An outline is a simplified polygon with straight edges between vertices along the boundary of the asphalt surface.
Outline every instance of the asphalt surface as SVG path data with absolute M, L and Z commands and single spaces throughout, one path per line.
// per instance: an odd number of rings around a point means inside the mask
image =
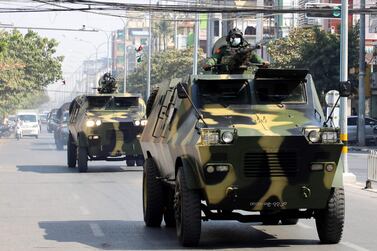
M 174 229 L 166 228 L 145 228 L 142 215 L 142 167 L 127 167 L 124 162 L 89 162 L 89 173 L 78 173 L 76 169 L 66 168 L 66 151 L 56 151 L 51 134 L 43 133 L 39 139 L 25 138 L 19 141 L 12 139 L 0 139 L 0 251 L 61 250 L 175 250 L 183 249 L 177 242 Z M 377 193 L 363 190 L 356 185 L 346 185 L 346 223 L 342 243 L 335 245 L 321 245 L 318 240 L 314 220 L 301 220 L 296 226 L 266 226 L 255 224 L 232 222 L 204 222 L 202 226 L 202 234 L 199 248 L 195 249 L 242 250 L 353 250 L 361 251 L 377 249 Z M 358 158 L 350 156 L 350 160 L 359 165 L 363 165 Z

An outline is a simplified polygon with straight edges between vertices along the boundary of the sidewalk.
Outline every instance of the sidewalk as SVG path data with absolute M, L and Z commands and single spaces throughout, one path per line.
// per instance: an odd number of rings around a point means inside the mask
M 369 153 L 370 150 L 377 150 L 377 146 L 349 146 L 348 149 L 350 153 Z

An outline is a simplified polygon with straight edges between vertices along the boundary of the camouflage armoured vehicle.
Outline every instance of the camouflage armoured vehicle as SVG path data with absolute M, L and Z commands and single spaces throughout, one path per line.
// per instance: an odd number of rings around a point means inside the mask
M 67 148 L 68 162 L 68 166 L 72 168 L 76 166 L 76 160 L 80 172 L 86 172 L 88 168 L 87 162 L 97 160 L 117 161 L 126 160 L 128 165 L 143 165 L 144 160 L 138 138 L 142 132 L 146 123 L 145 116 L 145 103 L 139 96 L 111 93 L 106 94 L 86 95 L 76 97 L 71 103 L 69 110 L 70 118 L 68 123 L 69 133 Z
M 184 82 L 173 81 L 152 94 L 148 104 L 152 104 L 147 125 L 140 140 L 145 160 L 143 178 L 143 208 L 145 225 L 152 227 L 160 226 L 163 218 L 167 226 L 176 226 L 178 239 L 185 246 L 194 246 L 199 243 L 202 220 L 237 220 L 241 222 L 261 222 L 265 224 L 296 224 L 299 218 L 315 218 L 319 237 L 322 243 L 338 243 L 341 238 L 344 221 L 344 194 L 342 182 L 342 168 L 338 164 L 343 145 L 339 138 L 339 129 L 327 126 L 311 75 L 305 70 L 292 70 L 258 69 L 255 74 L 213 75 L 194 75 Z

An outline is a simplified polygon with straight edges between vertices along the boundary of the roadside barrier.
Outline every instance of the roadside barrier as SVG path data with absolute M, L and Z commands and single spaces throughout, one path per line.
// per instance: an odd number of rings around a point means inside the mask
M 370 150 L 368 156 L 367 165 L 368 171 L 366 184 L 366 188 L 372 188 L 372 182 L 377 182 L 377 150 Z

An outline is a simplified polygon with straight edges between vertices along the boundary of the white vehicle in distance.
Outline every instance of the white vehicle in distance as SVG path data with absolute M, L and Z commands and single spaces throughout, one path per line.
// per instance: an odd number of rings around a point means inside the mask
M 26 136 L 33 136 L 36 138 L 38 138 L 40 132 L 40 128 L 39 121 L 38 113 L 33 111 L 29 111 L 25 110 L 26 111 L 19 111 L 17 114 L 17 122 L 15 123 L 19 123 L 19 125 L 21 133 L 21 137 Z

